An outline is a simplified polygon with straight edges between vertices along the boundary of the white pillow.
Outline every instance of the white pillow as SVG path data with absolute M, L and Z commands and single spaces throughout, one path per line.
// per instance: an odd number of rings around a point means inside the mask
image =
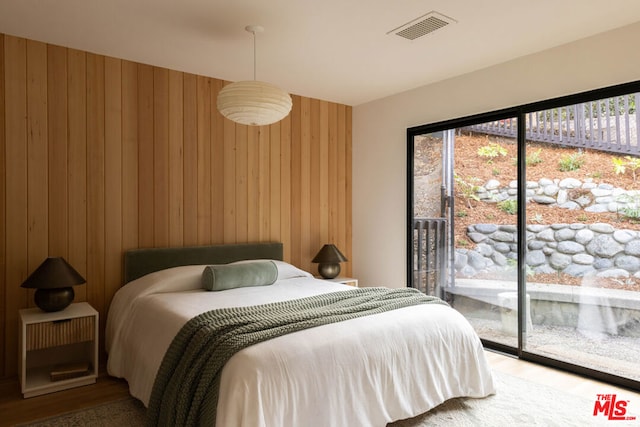
M 303 277 L 313 277 L 313 275 L 290 264 L 283 261 L 275 260 L 274 261 L 278 270 L 278 280 L 283 280 L 292 278 Z
M 290 264 L 286 262 L 278 260 L 270 260 L 275 263 L 278 271 L 278 275 L 277 280 L 282 280 L 294 278 L 305 277 L 313 277 L 313 275 Z M 242 263 L 250 263 L 256 260 L 243 260 L 234 262 L 233 264 Z

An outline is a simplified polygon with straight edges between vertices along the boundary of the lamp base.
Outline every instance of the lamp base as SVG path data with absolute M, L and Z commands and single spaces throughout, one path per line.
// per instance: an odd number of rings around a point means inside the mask
M 35 304 L 41 309 L 46 312 L 52 312 L 61 311 L 71 304 L 75 295 L 72 287 L 66 287 L 64 288 L 42 289 L 43 288 L 36 289 L 34 297 Z
M 318 266 L 318 272 L 323 278 L 328 279 L 332 279 L 338 276 L 340 272 L 341 268 L 339 263 L 320 263 Z

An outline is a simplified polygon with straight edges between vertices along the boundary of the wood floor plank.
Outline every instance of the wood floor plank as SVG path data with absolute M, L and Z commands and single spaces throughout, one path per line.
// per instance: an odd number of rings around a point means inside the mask
M 104 375 L 99 377 L 95 384 L 39 396 L 28 399 L 23 399 L 17 383 L 0 384 L 0 423 L 0 427 L 11 426 L 21 423 L 31 422 L 36 420 L 109 402 L 118 400 L 129 396 L 127 382 L 123 380 Z
M 484 351 L 489 363 L 494 370 L 520 378 L 525 380 L 555 388 L 571 394 L 591 400 L 595 398 L 596 394 L 611 393 L 620 393 L 636 401 L 640 401 L 640 393 L 570 373 L 529 362 L 524 361 L 492 351 Z

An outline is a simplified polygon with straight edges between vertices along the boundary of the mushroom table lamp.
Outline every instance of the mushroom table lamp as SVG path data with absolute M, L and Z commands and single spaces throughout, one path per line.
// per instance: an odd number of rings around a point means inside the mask
M 334 244 L 325 244 L 313 259 L 312 263 L 318 263 L 318 272 L 324 279 L 334 279 L 340 272 L 340 262 L 349 261 Z
M 73 300 L 75 295 L 72 287 L 86 282 L 84 278 L 70 265 L 61 257 L 48 257 L 25 281 L 21 286 L 25 288 L 36 288 L 34 297 L 35 303 L 39 308 L 46 312 L 51 312 L 60 311 L 66 308 Z

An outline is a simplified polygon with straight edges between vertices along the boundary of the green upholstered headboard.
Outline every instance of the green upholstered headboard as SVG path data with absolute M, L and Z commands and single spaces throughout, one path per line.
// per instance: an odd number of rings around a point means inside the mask
M 150 273 L 168 268 L 186 265 L 199 265 L 224 264 L 240 260 L 255 259 L 268 259 L 283 260 L 283 247 L 282 243 L 272 242 L 268 243 L 252 243 L 172 248 L 160 248 L 138 249 L 126 251 L 124 255 L 124 284 Z

